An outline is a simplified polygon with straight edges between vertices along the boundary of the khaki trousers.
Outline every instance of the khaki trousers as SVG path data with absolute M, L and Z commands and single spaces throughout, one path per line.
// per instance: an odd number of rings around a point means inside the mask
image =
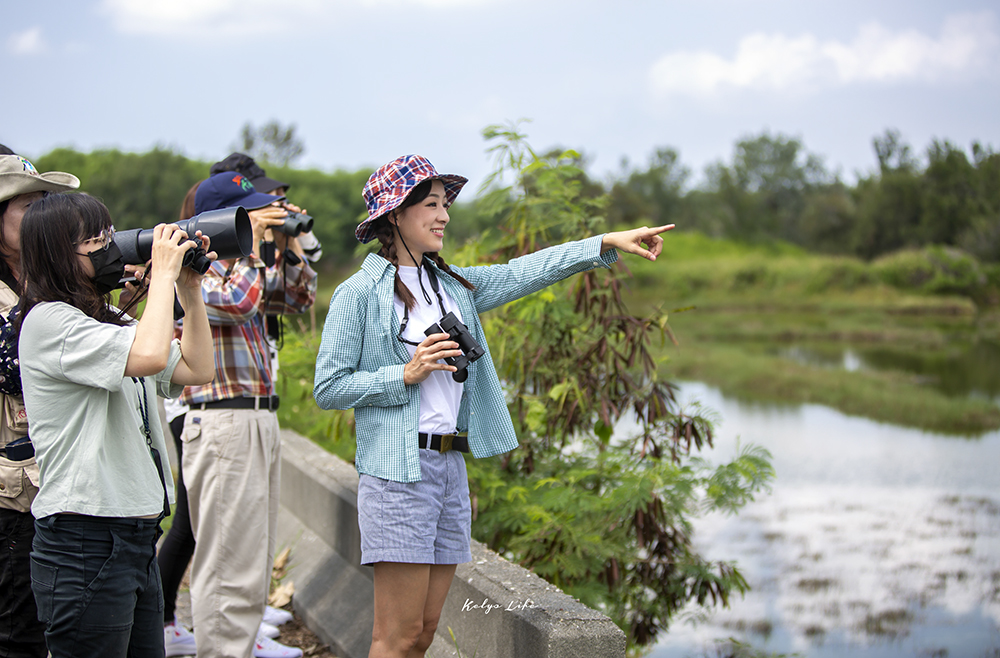
M 187 487 L 191 522 L 196 544 L 192 560 L 191 583 L 192 616 L 199 658 L 250 658 L 269 590 L 274 553 L 280 485 L 280 438 L 278 422 L 275 413 L 263 410 L 193 408 L 187 415 L 183 432 L 183 468 Z

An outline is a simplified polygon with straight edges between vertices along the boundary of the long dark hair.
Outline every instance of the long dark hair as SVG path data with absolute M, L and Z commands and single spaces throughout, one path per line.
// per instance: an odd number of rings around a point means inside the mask
M 84 193 L 50 195 L 31 204 L 24 216 L 21 226 L 21 275 L 22 288 L 19 306 L 19 322 L 23 320 L 37 303 L 58 301 L 72 305 L 98 321 L 122 326 L 129 323 L 110 308 L 111 295 L 101 296 L 79 262 L 76 249 L 79 242 L 98 235 L 112 225 L 110 213 L 101 201 Z
M 399 262 L 395 238 L 396 233 L 387 213 L 376 221 L 374 225 L 375 236 L 382 246 L 378 254 L 397 267 L 394 282 L 394 292 L 404 304 L 407 309 L 413 309 L 416 303 L 416 299 L 401 280 L 398 271 Z M 416 186 L 402 203 L 391 213 L 396 213 L 421 202 L 431 193 L 433 179 L 422 182 Z M 475 290 L 474 285 L 451 269 L 438 252 L 426 252 L 423 257 L 431 259 L 443 272 L 448 274 L 469 290 Z

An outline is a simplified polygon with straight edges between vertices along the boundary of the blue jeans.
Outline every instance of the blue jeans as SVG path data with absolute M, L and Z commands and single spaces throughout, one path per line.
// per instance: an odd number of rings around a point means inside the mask
M 30 513 L 0 508 L 0 589 L 0 658 L 46 658 L 47 652 L 44 635 L 45 625 L 39 622 L 30 580 L 29 554 L 34 533 L 34 519 Z
M 164 658 L 162 589 L 155 554 L 155 544 L 160 534 L 159 519 L 112 518 L 59 514 L 37 519 L 31 559 L 31 580 L 40 619 L 47 623 L 46 638 L 52 657 Z

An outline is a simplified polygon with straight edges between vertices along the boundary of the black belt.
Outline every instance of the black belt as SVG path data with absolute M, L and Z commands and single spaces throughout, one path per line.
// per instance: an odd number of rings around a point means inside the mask
M 279 408 L 280 400 L 279 396 L 275 395 L 268 397 L 247 397 L 231 398 L 194 404 L 192 408 L 209 409 L 259 409 L 275 411 Z
M 450 434 L 443 435 L 435 434 L 418 433 L 418 448 L 434 450 L 442 453 L 450 450 L 454 450 L 462 452 L 469 452 L 468 439 L 466 435 Z

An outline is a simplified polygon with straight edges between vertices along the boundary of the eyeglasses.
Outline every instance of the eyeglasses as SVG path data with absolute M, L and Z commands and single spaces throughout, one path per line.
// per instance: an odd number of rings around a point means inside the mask
M 116 231 L 113 225 L 102 230 L 101 233 L 96 236 L 75 243 L 75 246 L 91 244 L 99 244 L 102 251 L 108 250 L 113 242 Z

